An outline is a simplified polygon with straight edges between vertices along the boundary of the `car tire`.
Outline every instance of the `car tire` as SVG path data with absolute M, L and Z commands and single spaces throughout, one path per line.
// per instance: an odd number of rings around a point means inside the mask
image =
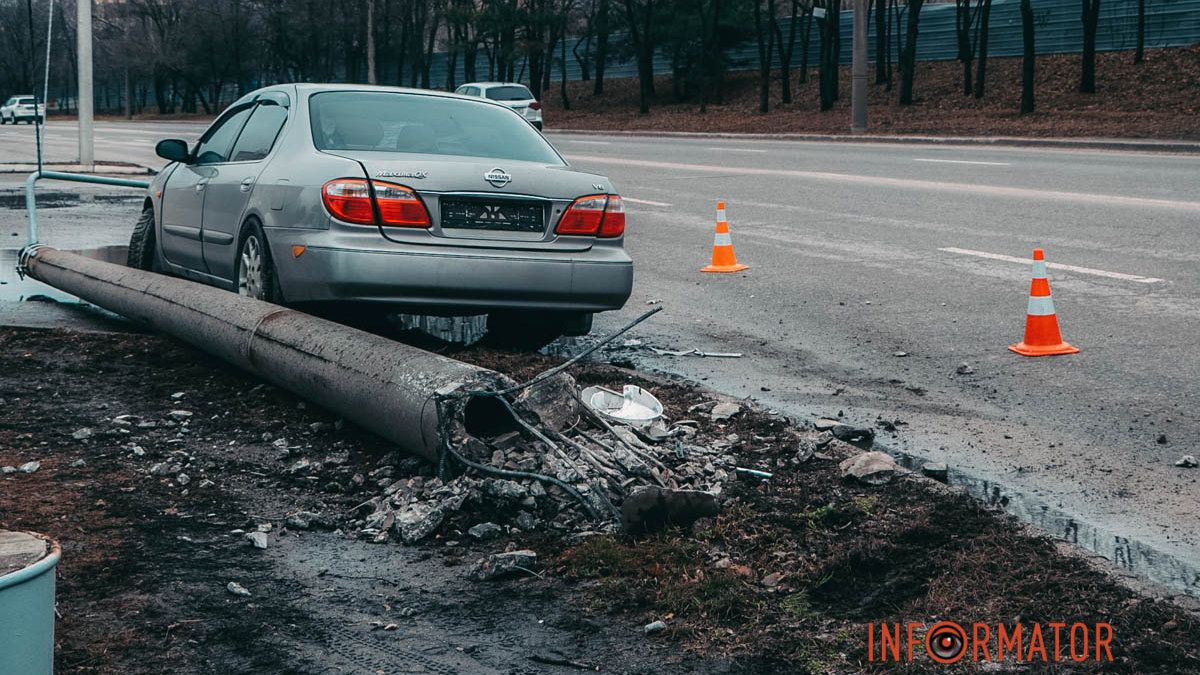
M 545 346 L 564 335 L 575 336 L 585 335 L 590 332 L 592 323 L 592 313 L 544 313 L 522 312 L 493 312 L 488 315 L 487 332 L 483 340 L 486 345 L 505 349 L 533 351 Z
M 237 270 L 235 291 L 241 295 L 277 304 L 281 303 L 282 299 L 277 276 L 266 237 L 261 226 L 257 221 L 251 220 L 246 225 L 239 240 L 235 269 Z
M 154 212 L 152 207 L 145 207 L 135 226 L 131 236 L 127 257 L 127 266 L 136 269 L 159 272 L 160 268 L 157 257 Z

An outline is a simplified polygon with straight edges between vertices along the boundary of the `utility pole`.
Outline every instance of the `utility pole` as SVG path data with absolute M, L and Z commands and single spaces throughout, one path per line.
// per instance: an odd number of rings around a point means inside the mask
M 853 25 L 852 70 L 852 116 L 851 133 L 858 134 L 865 133 L 867 129 L 868 58 L 867 54 L 868 10 L 870 0 L 857 0 L 854 8 Z
M 92 19 L 92 0 L 77 0 L 77 6 L 78 110 L 78 137 L 79 161 L 82 171 L 89 172 L 94 170 L 93 120 L 94 116 L 93 106 Z

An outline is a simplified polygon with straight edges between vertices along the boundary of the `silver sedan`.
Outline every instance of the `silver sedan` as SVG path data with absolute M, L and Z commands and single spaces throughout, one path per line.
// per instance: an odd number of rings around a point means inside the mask
M 608 178 L 572 169 L 539 132 L 510 108 L 482 99 L 428 91 L 353 85 L 292 84 L 270 87 L 247 94 L 224 111 L 192 147 L 180 139 L 161 140 L 155 150 L 169 162 L 153 181 L 129 246 L 129 265 L 177 275 L 274 302 L 338 310 L 343 314 L 407 312 L 444 315 L 489 314 L 489 332 L 509 343 L 537 343 L 562 334 L 587 334 L 593 313 L 621 308 L 632 292 L 632 262 L 622 247 L 626 220 L 623 203 Z

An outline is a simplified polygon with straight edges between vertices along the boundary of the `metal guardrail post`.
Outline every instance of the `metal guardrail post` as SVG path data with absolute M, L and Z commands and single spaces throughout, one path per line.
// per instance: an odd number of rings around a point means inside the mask
M 38 226 L 36 210 L 36 199 L 35 188 L 38 181 L 42 179 L 46 179 L 144 189 L 149 188 L 149 182 L 129 179 L 115 178 L 65 172 L 47 171 L 35 171 L 28 176 L 25 182 L 25 195 L 27 218 L 27 229 L 28 237 L 27 246 L 32 246 L 38 243 Z

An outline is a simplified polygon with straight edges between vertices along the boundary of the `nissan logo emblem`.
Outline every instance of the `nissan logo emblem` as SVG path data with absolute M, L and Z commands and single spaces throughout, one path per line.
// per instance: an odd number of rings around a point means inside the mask
M 496 188 L 502 188 L 511 182 L 512 178 L 506 171 L 500 168 L 494 168 L 483 175 L 485 180 Z

